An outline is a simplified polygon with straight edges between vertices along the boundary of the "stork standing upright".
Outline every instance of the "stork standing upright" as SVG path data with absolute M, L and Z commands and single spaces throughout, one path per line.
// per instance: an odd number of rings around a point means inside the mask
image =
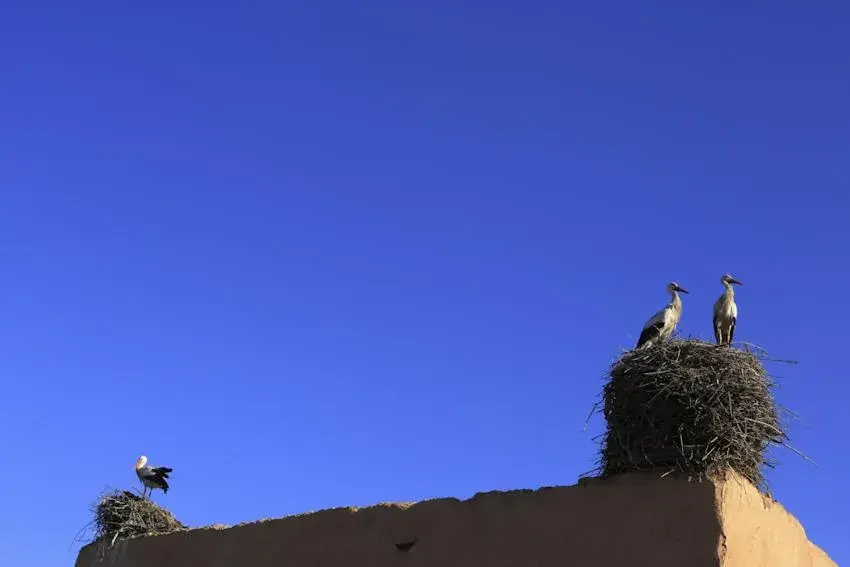
M 670 282 L 667 286 L 667 290 L 671 295 L 671 300 L 668 305 L 654 314 L 645 324 L 637 343 L 636 348 L 640 348 L 644 346 L 650 346 L 669 337 L 675 329 L 681 317 L 682 311 L 682 301 L 678 294 L 679 292 L 687 294 L 689 293 L 675 282 Z
M 733 340 L 737 319 L 737 306 L 734 299 L 734 291 L 732 285 L 742 285 L 742 283 L 728 274 L 724 274 L 721 278 L 721 282 L 725 289 L 714 305 L 713 310 L 713 325 L 716 341 L 718 345 L 724 345 L 728 346 Z
M 152 467 L 147 465 L 147 456 L 141 455 L 134 466 L 137 475 L 143 485 L 143 498 L 148 488 L 152 494 L 153 489 L 158 488 L 167 493 L 169 486 L 166 480 L 173 469 L 166 467 Z

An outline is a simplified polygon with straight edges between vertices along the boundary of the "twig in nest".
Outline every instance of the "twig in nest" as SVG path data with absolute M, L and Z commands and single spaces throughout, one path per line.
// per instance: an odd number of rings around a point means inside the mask
M 593 405 L 583 426 L 582 432 L 586 431 L 587 427 L 587 426 L 593 415 L 596 412 L 600 405 L 600 402 L 596 401 Z

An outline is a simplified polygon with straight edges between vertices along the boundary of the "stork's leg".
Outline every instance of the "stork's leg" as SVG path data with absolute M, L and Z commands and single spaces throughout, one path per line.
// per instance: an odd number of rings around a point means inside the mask
M 729 338 L 728 342 L 731 346 L 732 339 L 733 340 L 736 323 L 736 322 L 733 318 L 733 320 L 730 325 L 729 330 Z
M 714 330 L 715 337 L 717 345 L 721 345 L 722 343 L 722 333 L 720 325 L 715 325 Z

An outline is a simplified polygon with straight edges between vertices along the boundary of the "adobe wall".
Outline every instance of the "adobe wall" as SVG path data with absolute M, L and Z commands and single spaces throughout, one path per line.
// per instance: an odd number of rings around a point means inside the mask
M 82 548 L 76 567 L 104 566 L 113 567 L 242 567 L 246 566 L 375 567 L 624 567 L 712 567 L 722 565 L 730 567 L 824 567 L 837 565 L 807 539 L 801 525 L 778 504 L 763 497 L 748 482 L 735 478 L 718 485 L 640 474 L 632 474 L 605 480 L 586 480 L 575 486 L 477 494 L 470 500 L 440 499 L 411 504 L 387 504 L 358 509 L 342 508 L 219 529 L 205 528 L 120 542 L 98 563 L 94 545 Z M 396 544 L 418 541 L 404 553 Z
M 736 567 L 756 566 L 805 567 L 837 566 L 824 551 L 809 541 L 800 522 L 777 502 L 763 495 L 751 484 L 740 477 L 732 476 L 727 482 L 717 485 L 718 518 L 721 518 L 725 539 L 721 541 L 721 555 L 725 565 Z

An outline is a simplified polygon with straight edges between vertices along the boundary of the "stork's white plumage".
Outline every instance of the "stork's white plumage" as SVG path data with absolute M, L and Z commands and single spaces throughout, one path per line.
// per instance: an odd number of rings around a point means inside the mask
M 737 306 L 734 299 L 734 292 L 732 285 L 742 285 L 742 283 L 728 274 L 724 274 L 721 278 L 721 282 L 725 289 L 714 305 L 713 312 L 713 325 L 716 341 L 718 345 L 728 345 L 732 342 L 736 325 L 738 313 Z
M 149 488 L 152 494 L 153 489 L 158 488 L 167 493 L 169 486 L 167 480 L 173 469 L 166 467 L 152 467 L 147 465 L 147 456 L 141 455 L 134 466 L 137 475 L 143 485 L 143 497 Z
M 657 312 L 645 323 L 636 346 L 636 348 L 640 348 L 644 346 L 648 347 L 670 336 L 674 331 L 680 320 L 682 312 L 682 303 L 678 294 L 679 292 L 687 294 L 689 293 L 675 282 L 670 282 L 667 286 L 667 290 L 671 295 L 671 301 L 667 306 Z

